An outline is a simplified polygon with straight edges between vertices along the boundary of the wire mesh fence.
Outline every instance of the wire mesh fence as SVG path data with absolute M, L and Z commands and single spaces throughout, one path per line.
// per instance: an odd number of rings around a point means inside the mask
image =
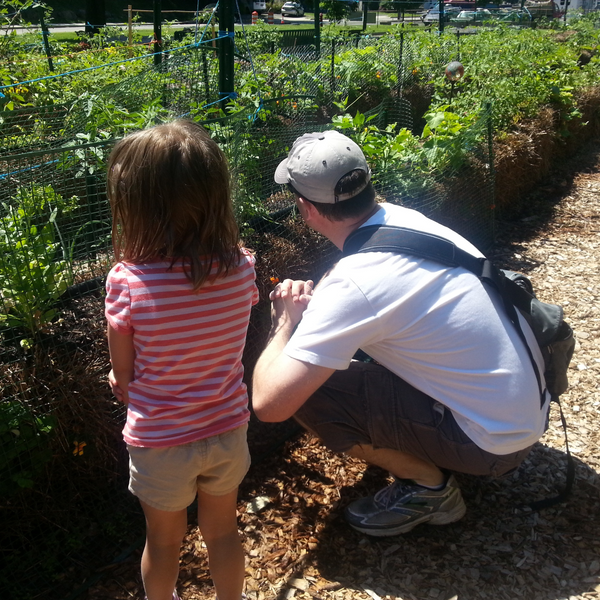
M 130 545 L 143 527 L 138 508 L 126 491 L 127 461 L 120 434 L 124 410 L 110 394 L 105 381 L 109 365 L 104 333 L 102 282 L 112 262 L 110 213 L 105 190 L 105 164 L 114 141 L 129 131 L 182 116 L 202 121 L 229 157 L 237 214 L 245 244 L 256 252 L 258 284 L 262 300 L 253 313 L 244 360 L 248 377 L 263 346 L 269 328 L 268 294 L 275 280 L 286 277 L 318 279 L 339 256 L 338 250 L 301 222 L 290 194 L 272 181 L 274 169 L 300 134 L 337 127 L 366 147 L 378 199 L 417 209 L 455 228 L 483 249 L 493 236 L 493 174 L 488 110 L 449 145 L 431 145 L 418 154 L 395 148 L 398 140 L 423 127 L 423 115 L 431 97 L 431 82 L 459 52 L 456 36 L 423 38 L 399 32 L 381 39 L 337 38 L 323 41 L 319 56 L 310 44 L 286 46 L 260 56 L 244 51 L 239 40 L 236 65 L 237 113 L 228 115 L 218 103 L 218 58 L 212 44 L 184 48 L 134 77 L 80 99 L 72 105 L 18 112 L 1 123 L 3 133 L 11 132 L 0 154 L 0 332 L 2 336 L 0 383 L 0 547 L 3 553 L 0 587 L 14 598 L 60 598 L 76 592 L 79 585 Z M 249 433 L 253 456 L 259 456 L 291 430 L 289 424 L 264 428 L 254 421 Z

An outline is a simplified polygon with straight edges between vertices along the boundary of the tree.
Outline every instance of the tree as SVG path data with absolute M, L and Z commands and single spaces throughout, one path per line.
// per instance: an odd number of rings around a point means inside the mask
M 86 20 L 85 29 L 86 33 L 99 33 L 99 27 L 106 25 L 106 19 L 105 4 L 104 0 L 86 0 Z
M 322 0 L 320 4 L 321 7 L 326 14 L 329 20 L 337 23 L 347 18 L 352 10 L 354 10 L 357 4 L 356 2 L 350 2 L 342 0 Z

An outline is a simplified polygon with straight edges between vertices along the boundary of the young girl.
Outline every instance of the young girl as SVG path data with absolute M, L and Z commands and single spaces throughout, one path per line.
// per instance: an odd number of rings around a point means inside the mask
M 106 313 L 112 369 L 109 380 L 114 392 L 127 406 L 127 418 L 123 433 L 130 456 L 130 491 L 139 498 L 146 520 L 146 542 L 140 567 L 148 600 L 178 599 L 175 587 L 178 575 L 180 546 L 187 527 L 187 508 L 197 495 L 199 527 L 208 551 L 211 575 L 220 600 L 240 600 L 244 577 L 244 558 L 236 523 L 237 490 L 250 465 L 246 434 L 249 410 L 241 360 L 252 305 L 258 301 L 253 257 L 240 246 L 231 202 L 228 166 L 224 154 L 199 124 L 182 120 L 131 134 L 114 146 L 108 165 L 108 194 L 113 215 L 113 244 L 117 263 L 107 277 Z

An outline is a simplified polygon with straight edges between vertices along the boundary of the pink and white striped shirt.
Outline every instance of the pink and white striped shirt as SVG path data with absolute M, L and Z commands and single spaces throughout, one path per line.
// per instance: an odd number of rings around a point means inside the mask
M 134 379 L 129 386 L 129 403 L 123 435 L 127 444 L 146 447 L 163 447 L 179 445 L 216 435 L 243 425 L 249 420 L 248 399 L 243 377 L 242 355 L 252 306 L 258 302 L 258 291 L 255 284 L 254 257 L 244 249 L 239 264 L 226 276 L 205 283 L 195 293 L 180 264 L 169 268 L 168 261 L 134 265 L 120 262 L 109 272 L 106 284 L 105 314 L 110 326 L 120 332 L 133 334 L 135 352 Z M 216 273 L 216 263 L 210 272 Z

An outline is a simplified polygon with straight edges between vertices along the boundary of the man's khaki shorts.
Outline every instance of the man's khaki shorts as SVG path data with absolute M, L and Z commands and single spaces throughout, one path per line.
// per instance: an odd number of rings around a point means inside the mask
M 219 435 L 182 445 L 162 448 L 150 448 L 127 446 L 130 457 L 130 477 L 129 490 L 142 501 L 152 507 L 165 511 L 176 511 L 184 509 L 194 501 L 197 490 L 216 496 L 225 495 L 233 491 L 240 485 L 250 466 L 250 457 L 247 441 L 247 424 Z
M 308 430 L 320 437 L 326 446 L 337 452 L 345 452 L 357 444 L 402 451 L 432 463 L 440 468 L 467 474 L 501 476 L 515 470 L 528 454 L 531 447 L 506 455 L 494 455 L 479 448 L 459 427 L 449 409 L 404 381 L 379 364 L 370 362 L 352 361 L 348 370 L 334 372 L 330 378 L 295 414 L 296 420 Z

